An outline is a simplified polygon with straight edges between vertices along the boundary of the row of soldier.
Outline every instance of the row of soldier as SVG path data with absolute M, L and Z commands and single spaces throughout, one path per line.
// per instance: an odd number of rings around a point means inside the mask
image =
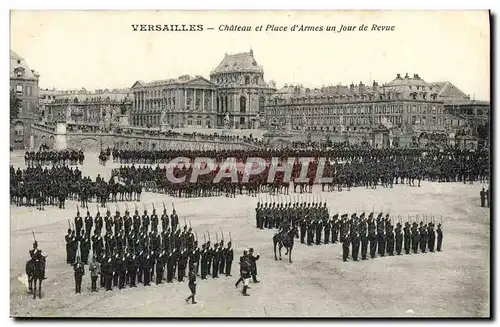
M 224 274 L 230 276 L 234 256 L 230 240 L 224 248 L 224 239 L 217 240 L 211 248 L 210 233 L 209 238 L 199 249 L 196 233 L 185 225 L 181 233 L 175 209 L 169 219 L 165 209 L 161 218 L 162 232 L 158 230 L 159 220 L 154 208 L 150 218 L 146 210 L 140 220 L 138 210 L 132 218 L 127 210 L 122 218 L 118 210 L 113 218 L 108 210 L 103 221 L 98 211 L 94 221 L 88 212 L 84 220 L 78 213 L 75 219 L 74 229 L 69 228 L 66 237 L 67 262 L 71 264 L 80 263 L 79 272 L 82 265 L 89 263 L 89 256 L 93 257 L 89 267 L 92 276 L 100 275 L 100 284 L 108 290 L 115 286 L 122 288 L 126 285 L 133 287 L 139 282 L 146 286 L 153 281 L 159 284 L 165 280 L 172 283 L 175 276 L 178 281 L 183 281 L 186 274 L 186 268 L 199 270 L 202 279 L 206 279 L 210 274 L 214 279 Z M 96 278 L 92 285 L 92 291 L 97 289 Z M 104 237 L 100 236 L 103 226 L 106 230 Z M 90 237 L 93 226 L 94 235 Z
M 10 166 L 10 194 L 11 204 L 15 204 L 18 206 L 37 206 L 38 209 L 43 210 L 46 205 L 57 206 L 63 210 L 66 204 L 66 200 L 79 200 L 82 207 L 86 207 L 89 202 L 99 202 L 103 208 L 110 201 L 114 202 L 121 201 L 140 201 L 142 190 L 142 185 L 133 182 L 125 183 L 116 183 L 112 177 L 108 183 L 99 175 L 94 182 L 89 176 L 82 177 L 82 173 L 79 169 L 67 166 L 54 166 L 50 168 L 38 166 L 21 169 Z
M 359 217 L 354 213 L 349 220 L 347 214 L 342 215 L 341 222 L 340 240 L 342 243 L 342 256 L 344 262 L 348 260 L 350 251 L 352 252 L 352 261 L 358 261 L 358 256 L 361 249 L 361 260 L 368 260 L 368 251 L 371 258 L 398 255 L 414 253 L 413 254 L 440 251 L 442 250 L 443 235 L 442 224 L 438 224 L 435 231 L 435 223 L 433 218 L 429 221 L 417 223 L 418 217 L 411 224 L 407 220 L 402 226 L 402 220 L 398 220 L 394 229 L 394 219 L 390 218 L 388 213 L 384 218 L 382 212 L 374 220 L 374 214 L 370 213 L 366 219 L 364 212 Z
M 41 165 L 83 165 L 85 158 L 83 150 L 69 149 L 59 150 L 35 151 L 27 151 L 24 158 L 26 166 L 31 167 Z
M 326 202 L 322 203 L 316 200 L 316 202 L 272 203 L 257 204 L 256 213 L 256 227 L 260 229 L 279 229 L 278 233 L 287 233 L 289 229 L 299 225 L 301 243 L 309 245 L 319 245 L 339 242 L 343 244 L 343 260 L 347 260 L 351 245 L 353 260 L 357 261 L 361 243 L 361 256 L 363 260 L 367 260 L 368 248 L 369 243 L 370 258 L 375 258 L 377 251 L 379 256 L 389 255 L 400 254 L 404 246 L 405 253 L 409 254 L 411 249 L 414 253 L 427 251 L 434 252 L 435 247 L 440 252 L 442 247 L 443 233 L 440 223 L 436 231 L 434 221 L 427 222 L 413 223 L 406 222 L 404 228 L 399 221 L 395 229 L 388 213 L 384 219 L 382 212 L 374 220 L 374 212 L 370 213 L 366 219 L 364 212 L 358 217 L 355 212 L 348 220 L 348 214 L 335 214 L 330 218 Z

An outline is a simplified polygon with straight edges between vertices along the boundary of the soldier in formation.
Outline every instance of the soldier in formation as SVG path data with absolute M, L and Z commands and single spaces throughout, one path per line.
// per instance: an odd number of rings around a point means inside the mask
M 221 241 L 211 243 L 211 235 L 203 233 L 204 243 L 198 246 L 198 236 L 185 221 L 182 231 L 175 208 L 169 218 L 165 206 L 162 215 L 161 231 L 155 217 L 157 211 L 154 207 L 150 217 L 148 210 L 144 208 L 143 215 L 139 218 L 139 211 L 136 206 L 133 218 L 127 207 L 123 217 L 118 208 L 113 216 L 108 208 L 102 219 L 98 206 L 94 219 L 87 210 L 87 215 L 84 220 L 78 211 L 73 223 L 69 222 L 69 227 L 66 236 L 66 261 L 75 266 L 75 279 L 77 292 L 81 291 L 82 268 L 90 261 L 89 268 L 92 286 L 91 291 L 97 291 L 100 287 L 110 291 L 114 288 L 136 287 L 140 284 L 147 286 L 153 284 L 172 283 L 174 279 L 182 283 L 187 275 L 191 284 L 193 274 L 201 274 L 201 279 L 207 279 L 207 275 L 217 279 L 221 275 L 230 276 L 234 253 L 230 241 L 224 246 L 224 234 L 221 229 Z M 256 264 L 252 271 L 256 277 Z M 259 260 L 257 255 L 253 260 Z M 78 264 L 78 275 L 76 268 Z
M 56 150 L 40 151 L 27 151 L 25 154 L 25 165 L 28 167 L 43 166 L 54 165 L 52 166 L 63 165 L 83 165 L 85 158 L 83 150 L 69 149 L 57 151 Z

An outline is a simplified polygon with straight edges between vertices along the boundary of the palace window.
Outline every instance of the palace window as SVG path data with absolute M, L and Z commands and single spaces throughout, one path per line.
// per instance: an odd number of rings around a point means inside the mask
M 247 76 L 245 76 L 245 85 L 249 85 L 250 83 L 250 78 Z

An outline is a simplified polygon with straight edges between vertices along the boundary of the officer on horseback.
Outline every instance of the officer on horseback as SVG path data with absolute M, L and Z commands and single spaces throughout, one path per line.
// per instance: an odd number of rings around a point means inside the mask
M 30 256 L 32 261 L 39 261 L 41 264 L 42 269 L 43 273 L 42 279 L 47 279 L 45 276 L 45 258 L 47 257 L 42 255 L 42 250 L 38 249 L 38 244 L 36 240 L 35 240 L 33 244 L 33 249 L 29 251 Z

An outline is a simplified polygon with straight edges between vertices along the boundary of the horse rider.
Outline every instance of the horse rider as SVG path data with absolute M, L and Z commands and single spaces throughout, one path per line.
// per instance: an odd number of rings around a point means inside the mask
M 45 276 L 45 258 L 47 257 L 42 255 L 42 250 L 38 249 L 38 245 L 37 241 L 34 241 L 33 245 L 33 249 L 29 251 L 30 256 L 33 262 L 34 261 L 40 261 L 43 273 L 43 279 L 47 279 Z

